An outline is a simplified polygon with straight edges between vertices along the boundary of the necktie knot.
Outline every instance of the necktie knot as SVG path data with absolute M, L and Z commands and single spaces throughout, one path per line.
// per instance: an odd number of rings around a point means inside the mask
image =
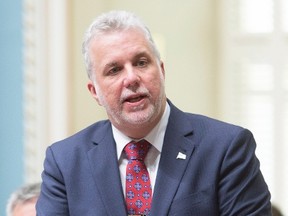
M 137 141 L 139 142 L 132 141 L 125 146 L 124 150 L 126 155 L 129 161 L 130 160 L 137 160 L 144 161 L 145 158 L 151 145 L 150 143 L 143 139 L 144 140 Z

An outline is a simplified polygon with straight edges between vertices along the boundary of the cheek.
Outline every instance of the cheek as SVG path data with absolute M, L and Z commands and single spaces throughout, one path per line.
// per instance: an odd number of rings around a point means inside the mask
M 121 89 L 117 83 L 103 83 L 105 84 L 101 86 L 101 89 L 102 97 L 110 104 L 117 101 L 121 94 Z
M 158 90 L 161 89 L 164 81 L 164 77 L 161 74 L 157 73 L 157 74 L 151 77 L 150 78 L 147 83 L 150 87 L 150 89 Z

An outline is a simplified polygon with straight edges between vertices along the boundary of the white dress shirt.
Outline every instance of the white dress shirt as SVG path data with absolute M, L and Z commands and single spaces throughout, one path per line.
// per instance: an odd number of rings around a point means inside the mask
M 170 113 L 170 105 L 166 102 L 165 110 L 162 117 L 158 123 L 151 131 L 148 135 L 142 138 L 147 140 L 152 145 L 148 152 L 144 162 L 145 162 L 150 177 L 150 181 L 152 186 L 152 192 L 154 191 L 154 187 L 156 179 L 156 176 L 160 159 L 164 138 L 165 133 Z M 121 132 L 116 128 L 112 124 L 112 129 L 114 138 L 116 143 L 117 151 L 117 155 L 119 163 L 120 174 L 124 195 L 125 197 L 126 171 L 126 166 L 128 162 L 125 154 L 123 150 L 126 145 L 132 140 Z

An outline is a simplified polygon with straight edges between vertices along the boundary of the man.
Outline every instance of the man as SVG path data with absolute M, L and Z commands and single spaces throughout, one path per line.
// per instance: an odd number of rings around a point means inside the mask
M 25 185 L 14 192 L 11 195 L 8 201 L 6 210 L 7 212 L 7 216 L 36 216 L 36 214 L 35 205 L 39 196 L 40 192 L 40 183 L 32 183 L 34 184 L 29 184 Z
M 148 215 L 153 216 L 184 215 L 271 215 L 270 194 L 259 168 L 259 162 L 255 155 L 255 142 L 252 135 L 248 130 L 199 115 L 185 113 L 176 108 L 166 97 L 164 87 L 165 72 L 163 63 L 149 31 L 133 14 L 122 11 L 112 11 L 97 18 L 88 29 L 83 45 L 83 50 L 89 78 L 88 88 L 95 100 L 106 109 L 109 120 L 101 121 L 94 124 L 74 135 L 47 148 L 44 165 L 42 189 L 37 206 L 37 215 L 45 216 L 64 215 L 112 215 Z

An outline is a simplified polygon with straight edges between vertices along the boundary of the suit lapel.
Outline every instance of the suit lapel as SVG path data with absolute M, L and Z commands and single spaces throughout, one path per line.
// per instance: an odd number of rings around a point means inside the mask
M 151 213 L 150 215 L 168 215 L 170 206 L 177 191 L 177 189 L 186 170 L 189 161 L 194 149 L 195 145 L 191 140 L 193 133 L 191 124 L 187 120 L 185 114 L 179 110 L 170 103 L 171 111 L 165 135 L 158 171 L 154 189 Z M 93 148 L 88 151 L 88 158 L 92 173 L 98 190 L 107 211 L 107 215 L 117 215 L 121 216 L 127 215 L 126 206 L 122 188 L 116 151 L 116 145 L 114 141 L 110 122 L 103 125 L 99 131 L 95 136 L 93 140 Z M 180 158 L 176 158 L 180 152 Z
M 191 125 L 186 119 L 184 114 L 180 111 L 170 104 L 171 108 L 170 118 L 168 123 L 161 155 L 154 191 L 152 204 L 151 215 L 168 215 L 169 209 L 181 180 L 194 149 L 194 143 L 190 140 L 193 133 Z
M 88 159 L 97 188 L 105 206 L 108 214 L 106 215 L 127 215 L 120 177 L 119 168 L 116 151 L 116 145 L 112 133 L 110 124 L 106 124 L 102 129 L 103 131 L 97 134 L 94 139 L 94 143 L 95 147 L 88 151 Z

